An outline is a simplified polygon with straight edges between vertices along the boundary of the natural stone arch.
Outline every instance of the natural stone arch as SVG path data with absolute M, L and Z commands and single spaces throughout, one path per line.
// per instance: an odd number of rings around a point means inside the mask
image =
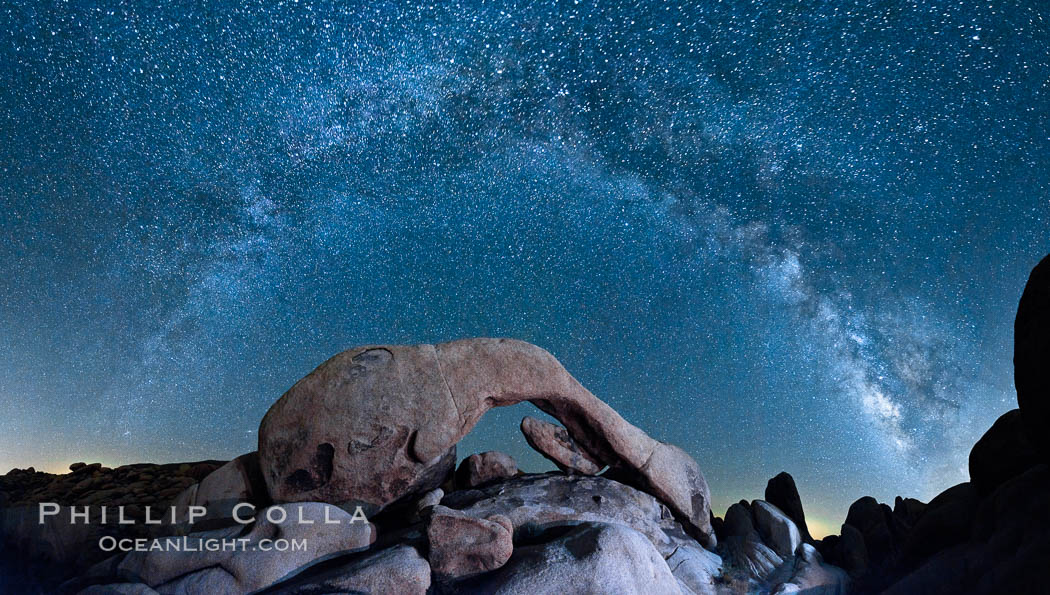
M 482 415 L 491 408 L 529 401 L 561 422 L 576 445 L 590 458 L 629 473 L 641 488 L 661 499 L 708 543 L 712 544 L 709 488 L 696 462 L 679 448 L 653 439 L 583 387 L 548 351 L 519 340 L 479 338 L 432 345 L 356 347 L 336 355 L 299 381 L 273 405 L 260 424 L 259 459 L 271 497 L 277 502 L 316 500 L 341 504 L 363 505 L 375 512 L 397 500 L 439 485 L 454 463 L 456 443 L 472 429 Z

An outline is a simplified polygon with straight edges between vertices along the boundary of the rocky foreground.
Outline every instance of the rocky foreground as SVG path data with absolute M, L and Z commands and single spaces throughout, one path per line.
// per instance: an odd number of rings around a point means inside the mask
M 1016 323 L 1015 369 L 1019 408 L 1003 415 L 974 447 L 970 459 L 971 481 L 952 487 L 927 503 L 899 497 L 892 507 L 863 497 L 851 506 L 840 534 L 817 541 L 811 538 L 794 480 L 785 472 L 769 480 L 763 499 L 733 504 L 722 519 L 711 515 L 709 489 L 698 464 L 681 449 L 654 440 L 584 388 L 546 350 L 512 339 L 474 339 L 436 345 L 359 347 L 334 356 L 291 388 L 269 411 L 259 427 L 259 449 L 231 461 L 118 467 L 77 464 L 64 476 L 14 469 L 0 480 L 0 592 L 53 593 L 522 593 L 641 593 L 652 594 L 765 593 L 1045 593 L 1045 566 L 1050 554 L 1050 346 L 1050 256 L 1034 270 L 1021 300 Z M 557 465 L 557 473 L 521 473 L 512 458 L 496 451 L 470 455 L 455 468 L 457 443 L 489 408 L 530 401 L 562 424 L 526 417 L 520 427 L 530 445 Z M 100 544 L 139 538 L 142 551 L 104 551 Z M 209 549 L 205 544 L 239 539 L 240 549 Z M 298 540 L 306 547 L 279 551 L 265 545 Z M 39 524 L 39 502 L 55 503 L 43 524 Z M 71 523 L 70 512 L 88 513 L 87 522 Z M 181 551 L 159 546 L 178 541 Z M 113 521 L 120 506 L 125 524 Z

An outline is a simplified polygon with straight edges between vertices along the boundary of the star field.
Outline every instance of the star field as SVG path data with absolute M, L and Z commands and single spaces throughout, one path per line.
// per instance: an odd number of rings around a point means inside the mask
M 283 391 L 330 355 L 356 344 L 435 342 L 470 336 L 513 336 L 545 346 L 592 391 L 653 436 L 681 445 L 697 459 L 711 484 L 717 514 L 737 499 L 759 497 L 767 479 L 783 469 L 793 474 L 817 531 L 836 530 L 850 502 L 863 495 L 929 497 L 965 478 L 968 449 L 998 415 L 1016 405 L 1012 379 L 1012 320 L 1028 270 L 1050 250 L 1050 11 L 1039 3 L 892 2 L 373 3 L 361 6 L 304 1 L 159 7 L 141 3 L 6 3 L 0 10 L 0 173 L 0 467 L 62 468 L 77 459 L 116 463 L 232 457 L 255 448 L 257 422 Z M 494 447 L 514 455 L 527 471 L 547 468 L 515 428 L 529 407 L 492 411 L 460 446 L 460 455 Z

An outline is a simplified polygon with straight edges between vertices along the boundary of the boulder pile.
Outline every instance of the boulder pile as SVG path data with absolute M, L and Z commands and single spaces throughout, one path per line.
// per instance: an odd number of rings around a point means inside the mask
M 222 461 L 201 461 L 192 463 L 170 464 L 135 464 L 109 468 L 99 463 L 88 464 L 81 462 L 70 465 L 68 474 L 50 474 L 30 468 L 24 470 L 14 469 L 0 477 L 0 506 L 15 507 L 42 502 L 54 502 L 66 506 L 79 505 L 129 505 L 128 516 L 141 515 L 144 505 L 162 505 L 168 503 L 188 486 L 200 481 L 222 465 Z
M 96 545 L 101 537 L 111 535 L 133 538 L 147 538 L 158 533 L 158 526 L 145 523 L 148 512 L 154 520 L 159 518 L 177 496 L 222 466 L 219 460 L 178 464 L 136 464 L 110 468 L 97 463 L 73 463 L 68 474 L 51 474 L 31 469 L 15 469 L 0 477 L 0 593 L 18 592 L 24 584 L 36 586 L 41 576 L 46 583 L 56 581 L 108 556 Z M 119 506 L 128 524 L 102 524 L 99 517 L 104 506 L 109 510 L 111 519 L 115 518 Z M 38 506 L 40 502 L 58 504 L 59 512 L 40 523 Z M 78 511 L 89 510 L 87 522 L 72 523 L 70 513 L 74 508 Z M 11 586 L 16 580 L 19 587 Z

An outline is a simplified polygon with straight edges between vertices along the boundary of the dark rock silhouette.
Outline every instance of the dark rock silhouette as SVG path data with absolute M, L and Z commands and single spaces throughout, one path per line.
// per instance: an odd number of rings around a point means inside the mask
M 863 538 L 869 562 L 874 570 L 881 568 L 890 562 L 898 553 L 908 528 L 897 519 L 888 505 L 879 503 L 872 497 L 863 497 L 852 504 L 849 509 L 845 524 L 857 529 Z
M 1000 416 L 988 431 L 980 438 L 971 451 L 969 459 L 969 469 L 971 482 L 982 495 L 987 495 L 1007 480 L 1022 473 L 1040 461 L 1040 456 L 1027 434 L 1026 426 L 1022 422 L 1020 409 L 1014 409 Z
M 781 472 L 768 481 L 764 494 L 765 500 L 777 507 L 793 520 L 800 532 L 803 539 L 808 542 L 813 541 L 806 524 L 805 515 L 799 494 L 793 477 L 786 472 Z
M 865 543 L 864 535 L 852 525 L 844 524 L 841 529 L 841 534 L 837 542 L 838 552 L 834 559 L 839 564 L 854 577 L 861 576 L 868 571 L 870 560 Z
M 723 525 L 724 537 L 736 536 L 741 537 L 746 536 L 755 531 L 750 504 L 746 501 L 741 501 L 730 506 L 727 510 Z
M 922 593 L 940 594 L 955 593 L 1046 593 L 1045 575 L 1046 561 L 1050 559 L 1050 509 L 1046 505 L 1050 496 L 1050 468 L 1043 463 L 1006 482 L 970 512 L 974 517 L 969 534 L 964 541 L 931 553 L 924 561 L 889 587 L 885 592 L 897 594 Z
M 1050 254 L 1033 269 L 1020 300 L 1015 321 L 1014 364 L 1017 399 L 1022 419 L 1031 437 L 1038 440 L 1038 447 L 1046 457 L 1050 451 L 1050 303 L 1050 302 Z
M 895 516 L 908 526 L 914 526 L 917 520 L 924 512 L 926 508 L 926 504 L 914 498 L 904 498 L 898 495 L 895 500 L 893 511 Z
M 979 495 L 971 483 L 965 482 L 952 487 L 938 495 L 925 507 L 925 511 L 917 520 L 902 547 L 900 563 L 903 568 L 908 568 L 917 564 L 933 553 L 965 541 L 969 535 L 975 511 L 979 503 Z

